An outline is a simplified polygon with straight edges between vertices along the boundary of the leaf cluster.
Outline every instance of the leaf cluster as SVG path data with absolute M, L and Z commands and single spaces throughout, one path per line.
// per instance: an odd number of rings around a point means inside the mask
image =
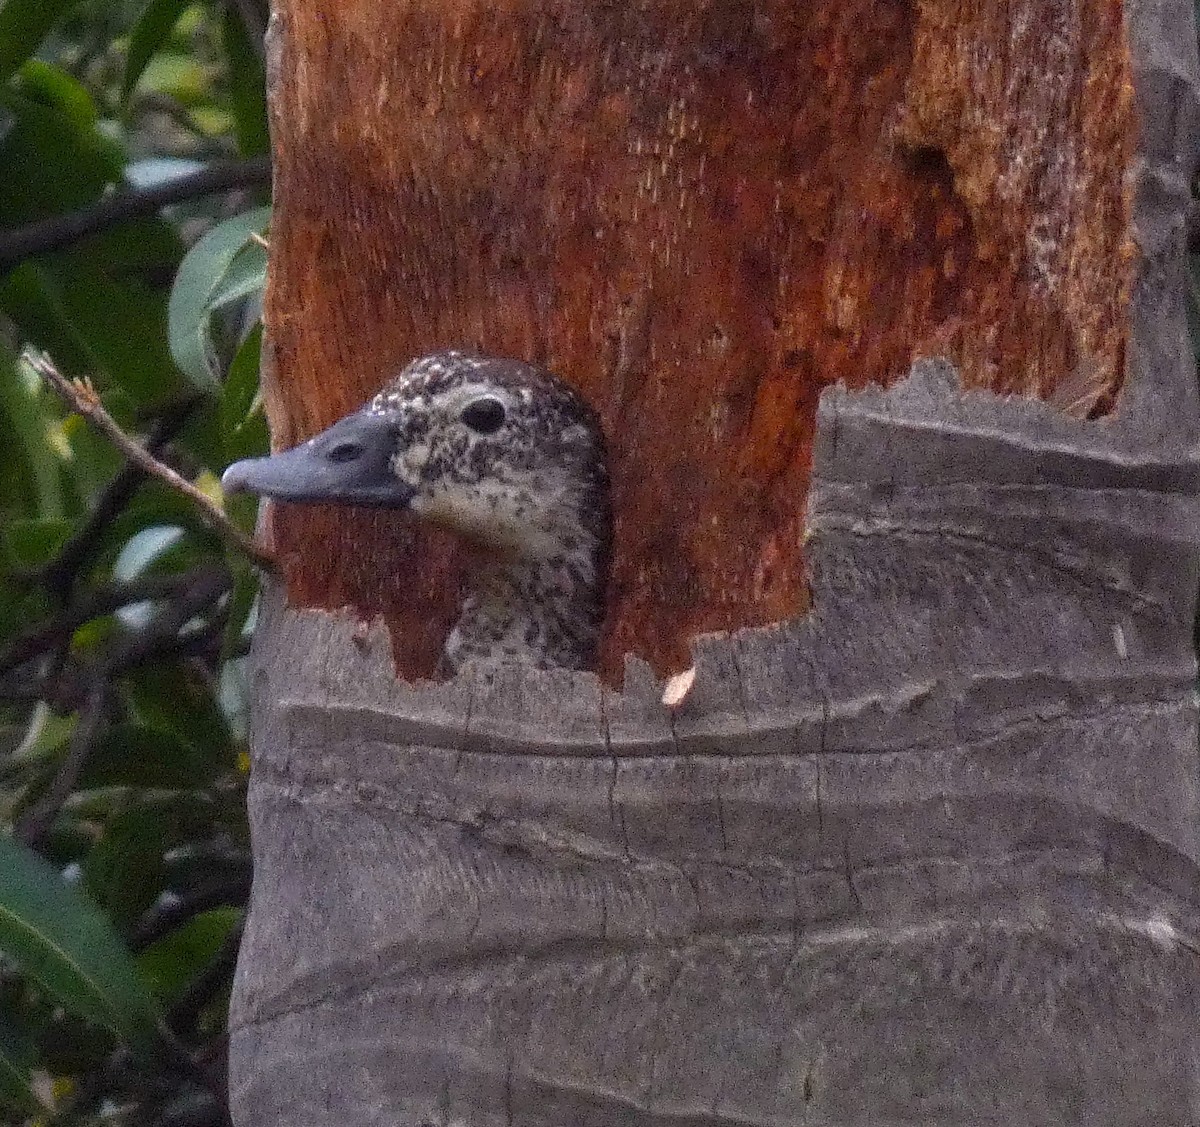
M 186 499 L 146 473 L 66 407 L 19 359 L 27 346 L 45 350 L 66 375 L 90 380 L 109 415 L 165 463 L 220 504 L 219 473 L 229 461 L 265 451 L 267 435 L 258 395 L 259 314 L 266 262 L 259 235 L 269 221 L 263 57 L 264 0 L 6 0 L 0 8 L 0 429 L 0 809 L 9 831 L 0 836 L 0 1123 L 224 1124 L 226 1007 L 251 874 L 244 797 L 247 756 L 245 657 L 257 590 L 255 571 L 199 518 Z M 226 511 L 249 531 L 255 514 L 251 503 Z

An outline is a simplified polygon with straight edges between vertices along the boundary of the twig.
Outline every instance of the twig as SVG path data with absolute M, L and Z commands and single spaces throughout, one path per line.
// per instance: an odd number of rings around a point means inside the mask
M 84 669 L 77 678 L 88 686 L 84 703 L 66 755 L 50 786 L 37 803 L 19 819 L 13 834 L 26 844 L 35 845 L 43 838 L 75 787 L 86 764 L 105 712 L 112 678 L 133 666 L 162 655 L 186 650 L 191 639 L 178 633 L 200 611 L 228 590 L 229 577 L 224 568 L 205 568 L 186 591 L 171 602 L 154 621 L 114 647 L 102 662 Z M 66 673 L 55 675 L 57 680 L 65 679 Z
M 193 142 L 198 146 L 205 146 L 201 155 L 212 152 L 211 140 L 198 125 L 191 109 L 176 96 L 159 91 L 147 90 L 139 90 L 136 95 L 130 102 L 130 108 L 141 114 L 148 112 L 160 114 L 186 133 L 191 135 Z
M 91 235 L 130 220 L 154 214 L 165 206 L 239 187 L 270 184 L 271 165 L 269 156 L 259 156 L 236 161 L 213 163 L 204 168 L 147 188 L 122 188 L 78 211 L 52 216 L 0 234 L 0 272 L 5 270 L 29 257 L 61 249 Z
M 103 720 L 107 704 L 108 686 L 102 677 L 97 677 L 91 687 L 75 729 L 72 734 L 68 751 L 50 786 L 37 803 L 22 815 L 13 830 L 14 836 L 26 845 L 37 846 L 55 820 L 74 787 L 85 765 Z
M 185 573 L 147 576 L 132 581 L 112 583 L 91 592 L 48 622 L 19 635 L 0 652 L 0 674 L 18 667 L 71 635 L 84 623 L 134 603 L 171 597 L 189 589 L 208 578 L 214 569 L 202 566 Z
M 187 634 L 179 633 L 196 615 L 218 599 L 229 589 L 230 577 L 223 568 L 205 569 L 189 588 L 168 604 L 156 619 L 113 647 L 102 662 L 106 676 L 112 677 L 156 657 L 189 653 L 198 638 L 203 644 L 210 641 L 213 628 L 219 633 L 223 626 L 223 618 L 214 626 L 203 626 Z
M 130 939 L 131 950 L 138 953 L 203 912 L 222 907 L 244 907 L 250 892 L 250 877 L 247 873 L 233 877 L 226 882 L 201 890 L 182 899 L 153 907 L 147 910 L 138 922 Z
M 105 487 L 85 522 L 64 544 L 53 560 L 31 575 L 32 580 L 43 584 L 64 601 L 68 598 L 82 564 L 90 555 L 97 539 L 130 501 L 148 475 L 141 465 L 127 461 Z M 146 451 L 154 455 L 180 432 L 203 397 L 197 393 L 173 404 L 154 425 L 144 442 Z
M 167 1024 L 180 1038 L 192 1031 L 201 1012 L 221 987 L 231 981 L 240 947 L 244 924 L 239 920 L 231 929 L 210 961 L 188 985 L 182 994 L 172 1005 L 167 1015 Z
M 156 458 L 123 431 L 107 412 L 89 383 L 69 381 L 54 365 L 47 354 L 27 349 L 23 356 L 24 361 L 61 396 L 68 406 L 82 415 L 97 429 L 106 435 L 128 459 L 193 502 L 207 525 L 221 537 L 270 571 L 275 571 L 277 566 L 272 555 L 246 535 L 198 488 Z
M 109 680 L 156 659 L 181 658 L 209 655 L 218 650 L 225 625 L 225 615 L 220 613 L 210 622 L 180 634 L 181 626 L 226 592 L 226 584 L 218 587 L 206 587 L 189 592 L 151 624 L 134 633 L 99 663 L 101 675 Z M 23 677 L 0 676 L 0 702 L 26 703 L 44 700 L 58 711 L 77 711 L 86 692 L 80 683 L 89 684 L 96 668 L 94 663 L 89 663 L 82 668 L 77 664 Z
M 89 686 L 96 676 L 110 680 L 150 661 L 162 658 L 182 658 L 209 653 L 219 648 L 226 621 L 225 611 L 220 608 L 211 621 L 181 633 L 186 624 L 228 591 L 229 577 L 223 568 L 198 569 L 198 577 L 186 591 L 180 592 L 155 620 L 116 644 L 100 662 L 77 663 L 19 679 L 0 677 L 0 701 L 25 702 L 43 699 L 60 711 L 78 710 Z M 59 651 L 65 661 L 67 647 L 61 643 Z

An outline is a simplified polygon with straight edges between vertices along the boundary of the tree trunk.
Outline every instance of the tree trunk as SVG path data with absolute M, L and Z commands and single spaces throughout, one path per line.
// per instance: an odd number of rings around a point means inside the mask
M 618 527 L 602 676 L 523 669 L 424 683 L 457 597 L 455 547 L 381 515 L 280 508 L 271 519 L 289 586 L 266 597 L 256 642 L 254 764 L 249 795 L 257 870 L 231 1015 L 231 1096 L 239 1124 L 644 1124 L 1193 1124 L 1199 1121 L 1200 817 L 1193 625 L 1200 541 L 1195 378 L 1182 309 L 1183 225 L 1198 99 L 1191 5 L 1179 0 L 916 1 L 646 3 L 282 0 L 273 20 L 272 87 L 277 194 L 268 313 L 271 423 L 284 447 L 356 405 L 408 357 L 452 344 L 538 359 L 583 389 L 602 411 L 613 452 Z M 696 684 L 678 709 L 662 705 L 663 675 L 694 661 Z

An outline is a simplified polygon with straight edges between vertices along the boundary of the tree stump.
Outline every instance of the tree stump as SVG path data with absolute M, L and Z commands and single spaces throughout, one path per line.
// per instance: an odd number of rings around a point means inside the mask
M 456 600 L 456 547 L 381 515 L 279 507 L 270 523 L 289 581 L 266 598 L 256 639 L 251 813 L 257 869 L 231 1014 L 231 1097 L 237 1123 L 731 1127 L 735 1124 L 1180 1124 L 1200 1119 L 1197 710 L 1193 632 L 1200 559 L 1196 382 L 1182 309 L 1183 226 L 1198 98 L 1191 5 L 1090 0 L 812 4 L 511 4 L 286 0 L 274 15 L 272 89 L 278 191 L 267 311 L 272 429 L 285 447 L 354 406 L 412 354 L 460 344 L 540 360 L 583 389 L 601 409 L 614 453 L 618 531 L 605 662 L 599 676 L 514 668 L 433 685 L 427 676 Z M 664 675 L 694 663 L 697 681 L 678 708 L 662 705 Z M 1091 422 L 1065 413 L 1082 386 Z

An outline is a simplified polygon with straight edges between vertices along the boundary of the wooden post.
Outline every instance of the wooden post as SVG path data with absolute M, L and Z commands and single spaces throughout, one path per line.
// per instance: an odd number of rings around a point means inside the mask
M 1192 630 L 1198 574 L 1197 398 L 1182 309 L 1182 227 L 1198 97 L 1191 5 L 1088 0 L 639 3 L 283 0 L 273 19 L 271 76 L 277 195 L 268 308 L 270 412 L 278 446 L 288 446 L 355 406 L 410 356 L 454 344 L 539 360 L 581 388 L 601 410 L 614 454 L 617 541 L 602 678 L 516 669 L 434 685 L 398 681 L 428 674 L 457 600 L 455 547 L 382 514 L 278 507 L 272 521 L 289 582 L 267 600 L 257 643 L 255 761 L 250 793 L 257 873 L 231 1017 L 231 1097 L 240 1124 L 963 1124 L 1193 1124 L 1200 1111 L 1195 1003 L 1200 807 Z M 677 711 L 661 705 L 662 676 L 695 662 L 698 680 Z

